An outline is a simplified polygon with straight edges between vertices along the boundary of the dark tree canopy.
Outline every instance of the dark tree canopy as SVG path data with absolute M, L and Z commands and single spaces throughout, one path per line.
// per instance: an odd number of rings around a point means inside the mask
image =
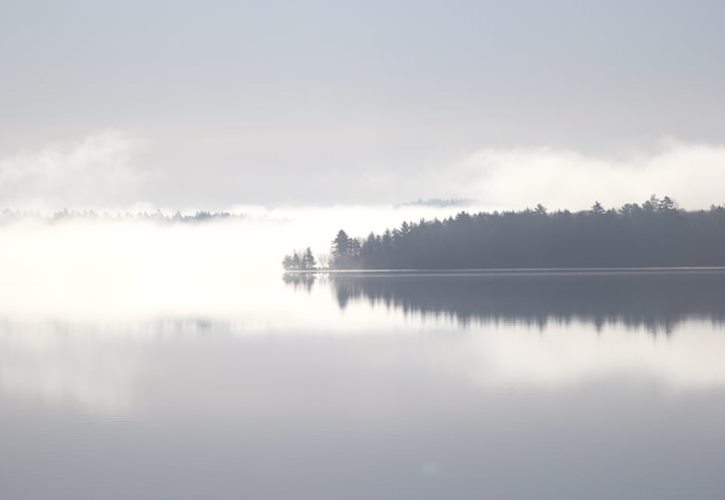
M 332 242 L 331 252 L 332 256 L 331 267 L 342 269 L 357 267 L 361 250 L 361 244 L 356 238 L 350 238 L 344 230 L 340 230 Z
M 590 210 L 577 212 L 563 210 L 551 212 L 541 205 L 518 212 L 483 212 L 471 214 L 462 211 L 454 217 L 403 223 L 401 227 L 378 234 L 371 233 L 364 239 L 351 238 L 341 229 L 332 243 L 331 268 L 345 269 L 540 268 L 725 266 L 725 206 L 713 206 L 708 210 L 682 211 L 672 199 L 652 197 L 642 204 L 630 203 L 618 209 L 606 209 L 597 201 Z

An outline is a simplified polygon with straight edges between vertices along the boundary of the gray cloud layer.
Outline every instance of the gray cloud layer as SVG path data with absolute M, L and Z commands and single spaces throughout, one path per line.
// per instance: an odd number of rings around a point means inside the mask
M 595 199 L 614 207 L 630 201 L 642 201 L 654 193 L 671 195 L 687 208 L 698 208 L 725 203 L 725 147 L 664 141 L 655 149 L 614 159 L 560 148 L 485 148 L 459 157 L 430 163 L 413 174 L 393 169 L 382 171 L 371 169 L 343 170 L 324 176 L 294 170 L 285 178 L 245 179 L 243 175 L 238 179 L 257 189 L 276 188 L 282 193 L 319 191 L 318 200 L 350 204 L 358 200 L 408 201 L 423 197 L 473 199 L 484 209 L 516 209 L 541 203 L 550 208 L 587 208 Z M 181 202 L 165 208 L 228 208 L 245 204 L 244 191 L 237 193 L 228 187 L 231 175 L 203 175 L 209 169 L 200 169 L 200 176 L 164 169 L 145 169 L 140 161 L 149 144 L 117 131 L 106 131 L 73 143 L 52 145 L 0 159 L 0 197 L 8 208 L 55 210 L 63 208 L 127 208 L 133 205 L 159 206 L 166 189 L 172 190 Z
M 44 151 L 50 143 L 72 144 L 101 130 L 120 130 L 145 140 L 147 146 L 134 153 L 133 172 L 144 174 L 145 184 L 133 187 L 136 198 L 163 205 L 223 207 L 238 202 L 270 203 L 393 202 L 442 194 L 425 182 L 433 169 L 443 169 L 444 186 L 459 179 L 454 166 L 476 150 L 564 156 L 569 184 L 583 175 L 571 165 L 572 156 L 582 159 L 588 179 L 592 163 L 616 170 L 666 137 L 674 137 L 686 144 L 722 144 L 725 137 L 725 69 L 724 4 L 715 1 L 553 2 L 330 2 L 209 2 L 126 2 L 111 4 L 77 0 L 68 2 L 4 2 L 0 7 L 0 57 L 3 75 L 0 85 L 0 157 L 16 166 L 23 151 Z M 50 196 L 27 176 L 0 187 L 6 200 L 35 196 L 72 201 L 83 197 L 66 186 L 64 196 Z M 660 190 L 658 185 L 636 185 L 631 194 Z M 449 189 L 451 195 L 477 181 L 462 178 L 462 186 Z M 687 182 L 688 163 L 675 166 Z M 651 182 L 654 172 L 627 182 Z M 520 199 L 514 190 L 506 199 Z

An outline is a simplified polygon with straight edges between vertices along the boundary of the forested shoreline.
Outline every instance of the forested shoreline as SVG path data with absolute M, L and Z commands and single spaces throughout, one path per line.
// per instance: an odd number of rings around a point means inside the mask
M 567 210 L 549 211 L 541 205 L 520 211 L 470 213 L 463 211 L 453 217 L 404 223 L 399 227 L 362 238 L 351 237 L 341 229 L 332 242 L 329 263 L 329 269 L 421 269 L 568 268 L 725 266 L 725 206 L 712 206 L 709 210 L 688 211 L 678 208 L 677 203 L 669 197 L 659 198 L 653 196 L 643 203 L 629 203 L 617 209 L 606 209 L 597 201 L 589 210 L 573 212 Z

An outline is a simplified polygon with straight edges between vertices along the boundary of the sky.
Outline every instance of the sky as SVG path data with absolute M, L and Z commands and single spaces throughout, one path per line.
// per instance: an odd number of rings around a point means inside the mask
M 141 203 L 175 209 L 224 209 L 235 206 L 382 205 L 431 198 L 471 198 L 490 208 L 521 208 L 541 202 L 548 207 L 584 208 L 597 199 L 609 205 L 646 199 L 652 193 L 671 195 L 687 208 L 725 202 L 725 5 L 717 1 L 447 1 L 258 1 L 0 1 L 0 206 L 12 208 L 126 207 Z

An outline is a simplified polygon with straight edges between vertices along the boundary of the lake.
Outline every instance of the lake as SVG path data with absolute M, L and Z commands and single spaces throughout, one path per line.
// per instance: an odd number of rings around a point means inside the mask
M 713 269 L 588 272 L 379 272 L 273 276 L 263 283 L 234 283 L 224 295 L 231 298 L 224 308 L 171 308 L 105 316 L 57 313 L 14 315 L 0 319 L 0 498 L 5 499 L 377 499 L 725 499 L 725 271 Z

